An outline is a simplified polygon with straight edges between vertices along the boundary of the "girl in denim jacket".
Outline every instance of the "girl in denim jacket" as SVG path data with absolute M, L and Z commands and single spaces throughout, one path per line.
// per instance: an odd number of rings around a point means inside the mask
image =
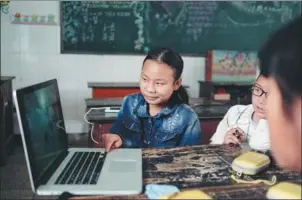
M 170 147 L 201 144 L 201 136 L 200 123 L 197 114 L 189 107 L 188 102 L 189 98 L 187 93 L 182 85 L 182 80 L 181 76 L 183 69 L 183 61 L 180 55 L 171 49 L 167 48 L 161 48 L 149 52 L 143 62 L 139 83 L 140 87 L 140 93 L 128 95 L 124 99 L 116 120 L 111 127 L 110 132 L 102 135 L 101 140 L 101 145 L 106 151 L 120 147 L 138 148 L 159 147 Z

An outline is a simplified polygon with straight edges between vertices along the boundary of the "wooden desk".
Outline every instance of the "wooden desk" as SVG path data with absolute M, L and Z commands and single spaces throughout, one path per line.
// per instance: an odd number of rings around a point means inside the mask
M 214 199 L 266 199 L 266 193 L 269 187 L 265 185 L 259 184 L 237 184 L 239 185 L 223 186 L 206 187 L 198 188 L 194 188 L 202 191 L 208 194 Z M 68 200 L 98 200 L 102 199 L 119 200 L 127 200 L 131 199 L 134 200 L 138 200 L 142 199 L 146 200 L 148 199 L 146 195 L 142 194 L 139 195 L 127 196 L 88 196 L 80 197 L 82 196 L 68 198 L 70 199 Z M 302 182 L 297 181 L 293 181 L 293 182 L 302 184 L 300 183 Z
M 243 83 L 238 83 L 236 84 L 227 82 L 223 83 L 217 83 L 209 81 L 198 81 L 199 83 L 199 97 L 205 97 L 203 98 L 213 99 L 215 94 L 219 88 L 224 90 L 231 95 L 230 103 L 231 101 L 235 104 L 251 104 L 251 95 L 250 88 L 251 88 L 253 84 Z
M 244 150 L 237 148 L 231 148 L 226 145 L 200 145 L 200 146 L 169 148 L 163 148 L 143 149 L 143 179 L 144 187 L 148 184 L 169 184 L 177 186 L 180 189 L 198 188 L 207 192 L 212 196 L 216 198 L 229 197 L 236 198 L 260 198 L 264 196 L 268 187 L 262 184 L 237 184 L 230 178 L 229 165 L 218 156 L 222 156 L 231 161 L 237 156 L 244 152 Z M 271 175 L 276 175 L 278 181 L 292 181 L 301 183 L 301 174 L 292 172 L 287 172 L 280 169 L 273 163 L 269 168 L 255 177 L 258 178 L 269 179 Z M 69 198 L 74 200 L 83 199 L 97 199 L 101 198 L 108 199 L 146 199 L 146 195 L 140 195 L 117 197 L 100 196 L 96 197 L 78 197 Z

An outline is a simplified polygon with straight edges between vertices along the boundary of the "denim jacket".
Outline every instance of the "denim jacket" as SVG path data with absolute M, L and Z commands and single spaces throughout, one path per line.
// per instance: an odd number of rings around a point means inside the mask
M 137 148 L 160 147 L 170 147 L 192 145 L 196 145 L 201 144 L 201 136 L 200 123 L 197 115 L 187 104 L 172 105 L 168 105 L 157 114 L 154 116 L 150 116 L 148 110 L 147 103 L 141 93 L 129 95 L 124 98 L 124 99 L 116 120 L 113 124 L 109 132 L 117 134 L 122 138 L 123 143 L 123 147 Z

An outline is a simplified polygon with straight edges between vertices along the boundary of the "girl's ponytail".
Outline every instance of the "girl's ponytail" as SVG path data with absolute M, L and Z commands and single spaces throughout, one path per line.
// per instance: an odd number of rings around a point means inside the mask
M 181 104 L 183 103 L 188 105 L 189 103 L 189 96 L 186 90 L 183 86 L 180 86 L 178 90 L 174 91 L 170 100 L 170 103 L 175 104 Z

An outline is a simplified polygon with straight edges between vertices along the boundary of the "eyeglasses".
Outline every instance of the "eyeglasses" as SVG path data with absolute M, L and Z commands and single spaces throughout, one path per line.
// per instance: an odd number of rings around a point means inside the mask
M 252 85 L 251 91 L 253 95 L 260 97 L 261 97 L 264 93 L 266 98 L 267 96 L 267 92 L 263 91 L 264 90 L 259 87 L 254 85 L 253 87 Z

